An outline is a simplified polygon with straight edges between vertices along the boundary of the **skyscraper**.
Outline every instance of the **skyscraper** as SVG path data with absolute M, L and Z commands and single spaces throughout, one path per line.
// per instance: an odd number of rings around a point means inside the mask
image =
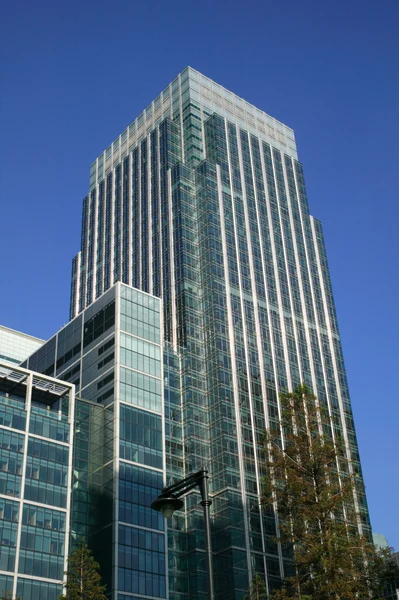
M 273 541 L 276 526 L 273 514 L 262 514 L 259 509 L 262 469 L 258 443 L 266 427 L 278 427 L 279 393 L 306 382 L 330 412 L 332 436 L 343 436 L 354 469 L 362 475 L 321 224 L 309 213 L 304 178 L 292 130 L 189 67 L 185 69 L 90 167 L 90 190 L 83 202 L 81 250 L 73 261 L 70 314 L 73 319 L 118 281 L 163 298 L 163 341 L 170 344 L 178 359 L 180 421 L 175 425 L 181 437 L 181 458 L 173 462 L 174 441 L 166 438 L 167 478 L 176 464 L 184 476 L 206 464 L 210 468 L 217 599 L 241 600 L 255 571 L 265 576 L 271 590 L 289 565 L 289 557 Z M 174 520 L 169 538 L 176 560 L 170 561 L 169 586 L 172 599 L 201 598 L 207 592 L 202 566 L 200 519 L 194 502 L 187 502 L 185 520 Z M 364 531 L 371 531 L 365 494 L 361 479 L 356 494 Z M 189 579 L 183 575 L 188 570 L 195 574 Z

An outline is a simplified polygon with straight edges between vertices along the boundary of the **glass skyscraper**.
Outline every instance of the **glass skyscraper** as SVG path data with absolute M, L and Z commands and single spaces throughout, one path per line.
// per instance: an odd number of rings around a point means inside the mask
M 73 260 L 70 312 L 71 322 L 31 357 L 28 368 L 75 383 L 79 398 L 75 409 L 70 530 L 71 542 L 86 534 L 97 551 L 112 600 L 148 600 L 168 597 L 172 600 L 206 600 L 207 593 L 202 510 L 193 491 L 167 528 L 149 507 L 162 486 L 206 466 L 209 470 L 216 600 L 242 600 L 255 573 L 262 575 L 271 591 L 290 568 L 290 555 L 275 542 L 276 524 L 273 512 L 260 511 L 259 500 L 264 469 L 258 445 L 266 428 L 279 428 L 279 394 L 303 382 L 310 386 L 331 415 L 331 435 L 344 438 L 347 454 L 360 477 L 355 496 L 364 532 L 371 531 L 321 224 L 309 214 L 304 178 L 292 130 L 191 68 L 186 68 L 90 167 L 90 190 L 83 202 L 81 250 Z
M 248 585 L 248 573 L 266 573 L 270 587 L 277 583 L 286 559 L 272 540 L 275 528 L 273 515 L 260 515 L 258 504 L 262 468 L 257 445 L 265 427 L 278 427 L 279 392 L 305 381 L 329 409 L 333 435 L 343 435 L 355 468 L 361 470 L 320 221 L 309 215 L 302 168 L 298 161 L 293 131 L 195 71 L 187 67 L 90 167 L 90 192 L 83 202 L 82 249 L 74 260 L 71 299 L 71 317 L 75 316 L 118 280 L 163 298 L 163 337 L 179 354 L 183 474 L 209 464 L 213 499 L 215 572 L 231 571 L 231 577 L 220 582 L 217 596 L 241 598 Z M 193 582 L 189 591 L 174 576 L 176 595 L 205 593 L 203 577 Z M 199 519 L 194 505 L 187 508 L 187 530 L 196 538 Z M 361 485 L 356 496 L 366 531 L 369 527 L 366 499 Z M 187 569 L 199 563 L 198 545 L 194 542 L 186 552 Z

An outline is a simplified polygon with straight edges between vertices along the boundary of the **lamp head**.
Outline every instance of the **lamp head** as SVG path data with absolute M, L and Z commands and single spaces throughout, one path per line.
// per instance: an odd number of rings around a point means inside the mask
M 181 499 L 177 498 L 172 495 L 167 495 L 163 496 L 162 494 L 151 504 L 151 508 L 161 512 L 163 516 L 167 519 L 171 518 L 175 510 L 179 510 L 183 507 L 184 503 Z

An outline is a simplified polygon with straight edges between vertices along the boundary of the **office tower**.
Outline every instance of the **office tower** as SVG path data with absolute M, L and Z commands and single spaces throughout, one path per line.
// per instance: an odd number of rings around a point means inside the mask
M 160 299 L 122 284 L 117 283 L 55 335 L 26 362 L 29 368 L 52 374 L 75 385 L 77 395 L 74 414 L 70 540 L 72 548 L 82 537 L 86 537 L 101 567 L 101 573 L 113 600 L 128 600 L 139 595 L 155 598 L 166 598 L 166 533 L 163 517 L 150 508 L 151 501 L 157 497 L 165 479 L 165 437 L 171 438 L 165 430 L 165 410 L 168 406 L 163 389 L 162 373 L 170 372 L 168 365 L 163 366 Z
M 0 359 L 6 360 L 18 364 L 22 362 L 44 343 L 44 340 L 23 333 L 0 325 Z
M 39 600 L 57 600 L 62 591 L 62 584 L 68 554 L 72 481 L 72 428 L 75 404 L 74 386 L 70 384 L 0 360 L 0 595 L 7 591 L 24 599 Z
M 189 67 L 177 77 L 90 167 L 90 191 L 83 203 L 81 250 L 73 261 L 70 313 L 73 319 L 118 280 L 163 299 L 163 338 L 178 355 L 181 411 L 182 467 L 184 476 L 207 463 L 211 473 L 213 540 L 217 600 L 242 599 L 255 571 L 266 577 L 269 590 L 279 584 L 280 577 L 289 567 L 289 556 L 273 542 L 276 528 L 273 514 L 259 512 L 259 497 L 263 467 L 257 445 L 266 427 L 278 427 L 279 393 L 303 382 L 310 386 L 331 415 L 331 435 L 343 437 L 355 470 L 362 475 L 321 224 L 309 213 L 303 173 L 292 130 Z M 205 598 L 206 586 L 202 568 L 200 518 L 194 501 L 187 502 L 185 520 L 172 523 L 170 541 L 180 558 L 170 563 L 170 597 L 174 599 Z M 367 504 L 361 478 L 356 494 L 363 530 L 370 533 Z M 194 575 L 184 578 L 184 569 Z

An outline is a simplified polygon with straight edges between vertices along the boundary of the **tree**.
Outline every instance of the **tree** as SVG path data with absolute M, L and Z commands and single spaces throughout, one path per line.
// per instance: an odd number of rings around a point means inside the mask
M 1 600 L 21 600 L 19 596 L 17 596 L 13 597 L 11 591 L 6 590 L 4 591 L 3 591 L 1 596 L 0 599 Z
M 396 567 L 387 559 L 390 552 L 376 550 L 369 537 L 359 532 L 360 515 L 355 500 L 355 491 L 360 488 L 361 481 L 347 457 L 343 439 L 333 438 L 330 417 L 327 411 L 305 385 L 300 385 L 291 393 L 281 395 L 282 414 L 279 429 L 266 432 L 264 447 L 267 469 L 262 503 L 265 508 L 274 508 L 278 521 L 278 541 L 291 551 L 294 575 L 285 579 L 283 588 L 272 595 L 274 599 L 345 600 L 379 600 L 382 596 L 384 588 Z
M 66 591 L 66 595 L 62 596 L 60 600 L 107 600 L 105 594 L 106 586 L 101 584 L 101 577 L 99 571 L 100 567 L 94 558 L 84 539 L 83 539 L 71 554 L 68 560 Z
M 268 596 L 267 594 L 267 590 L 265 582 L 257 572 L 251 583 L 248 593 L 245 597 L 245 600 L 267 600 Z

